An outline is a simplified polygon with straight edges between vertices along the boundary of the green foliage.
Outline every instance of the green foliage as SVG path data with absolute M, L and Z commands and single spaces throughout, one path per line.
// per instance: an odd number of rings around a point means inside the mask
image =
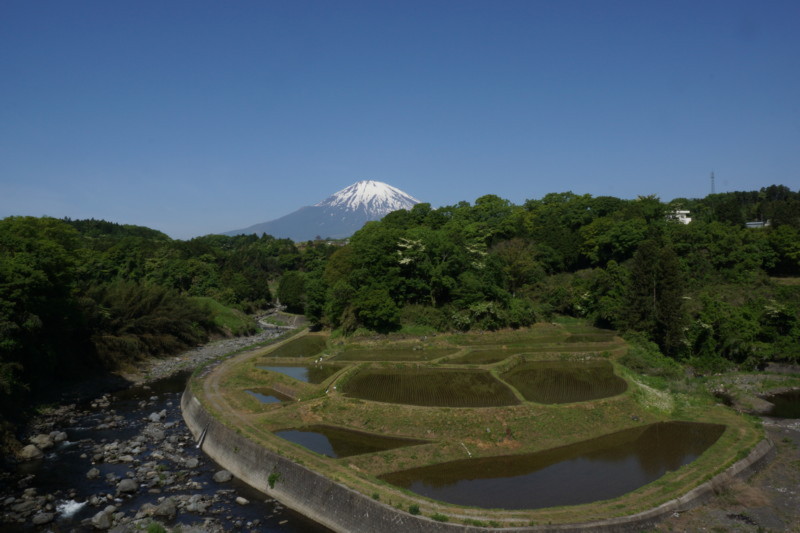
M 621 364 L 638 373 L 673 380 L 680 378 L 682 371 L 681 366 L 673 359 L 663 355 L 656 344 L 650 341 L 640 333 L 629 333 L 624 337 L 629 346 L 628 352 L 620 360 Z
M 147 527 L 147 533 L 167 533 L 167 529 L 161 524 L 157 522 L 150 522 Z
M 252 312 L 271 306 L 273 286 L 281 302 L 314 323 L 349 335 L 396 331 L 486 330 L 523 327 L 561 314 L 588 319 L 599 326 L 640 333 L 656 343 L 660 351 L 705 372 L 733 365 L 751 369 L 770 361 L 800 362 L 800 291 L 785 277 L 800 276 L 800 193 L 778 184 L 756 191 L 715 194 L 702 199 L 677 199 L 666 205 L 653 195 L 630 200 L 555 192 L 516 206 L 494 194 L 436 209 L 425 203 L 367 224 L 345 244 L 308 243 L 297 247 L 291 240 L 262 235 L 210 235 L 180 242 L 152 229 L 103 221 L 23 217 L 0 219 L 0 411 L 13 414 L 56 380 L 103 365 L 117 366 L 144 356 L 170 353 L 201 341 L 215 333 L 241 334 L 252 330 L 252 321 L 228 309 Z M 649 349 L 629 354 L 633 367 L 660 373 Z M 673 209 L 690 209 L 693 222 L 687 225 L 666 218 Z M 746 228 L 747 221 L 769 221 L 763 229 Z
M 214 325 L 214 330 L 229 336 L 240 336 L 254 334 L 258 329 L 255 320 L 250 316 L 236 309 L 224 306 L 212 298 L 208 297 L 193 297 L 192 299 L 200 304 Z
M 420 509 L 418 505 L 416 504 L 410 504 L 408 510 L 409 508 L 409 513 L 413 515 L 419 515 L 420 513 Z
M 276 483 L 281 480 L 281 476 L 280 472 L 274 471 L 269 474 L 268 479 L 268 484 L 270 489 L 274 489 Z
M 681 267 L 676 254 L 671 248 L 653 240 L 648 240 L 641 243 L 631 262 L 630 283 L 627 290 L 624 323 L 628 329 L 645 332 L 651 336 L 663 351 L 669 355 L 677 355 L 683 343 L 683 327 L 686 320 L 683 305 L 684 288 Z
M 305 277 L 303 273 L 298 271 L 288 271 L 281 277 L 277 293 L 279 301 L 285 306 L 287 311 L 294 313 L 303 313 L 305 308 L 306 293 L 305 288 Z
M 209 320 L 209 314 L 200 303 L 172 290 L 159 286 L 120 281 L 116 281 L 108 284 L 92 287 L 83 299 L 84 313 L 91 325 L 90 340 L 99 359 L 106 366 L 111 368 L 147 356 L 157 356 L 175 353 L 204 341 L 212 324 Z

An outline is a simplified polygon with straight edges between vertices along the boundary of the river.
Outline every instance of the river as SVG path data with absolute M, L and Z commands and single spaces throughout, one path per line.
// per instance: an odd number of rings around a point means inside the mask
M 190 372 L 184 371 L 173 376 L 108 394 L 94 400 L 61 409 L 48 427 L 55 433 L 64 432 L 66 439 L 45 450 L 42 459 L 6 465 L 0 475 L 0 530 L 6 532 L 51 531 L 134 531 L 156 521 L 170 529 L 180 526 L 183 531 L 318 532 L 330 531 L 237 480 L 215 481 L 214 476 L 222 469 L 198 449 L 182 418 L 179 400 Z

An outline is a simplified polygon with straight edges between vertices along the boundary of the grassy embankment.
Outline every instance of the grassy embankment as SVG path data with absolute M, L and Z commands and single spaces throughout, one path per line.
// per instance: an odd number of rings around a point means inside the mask
M 758 423 L 718 404 L 699 382 L 683 380 L 669 382 L 642 377 L 619 364 L 618 359 L 628 350 L 624 341 L 610 333 L 570 321 L 560 324 L 539 324 L 530 329 L 492 333 L 472 333 L 411 338 L 400 336 L 381 336 L 331 340 L 322 334 L 307 334 L 274 346 L 251 351 L 219 369 L 223 403 L 236 417 L 215 413 L 223 419 L 234 420 L 239 431 L 281 454 L 383 502 L 405 510 L 417 505 L 423 514 L 454 522 L 515 525 L 580 522 L 637 513 L 679 496 L 717 474 L 741 458 L 764 437 Z M 650 423 L 675 420 L 725 424 L 727 428 L 721 439 L 697 460 L 624 497 L 584 505 L 524 511 L 512 511 L 466 508 L 430 500 L 375 479 L 378 474 L 465 458 L 467 449 L 474 458 L 540 451 Z M 613 397 L 561 405 L 545 405 L 527 401 L 512 387 L 519 404 L 496 407 L 463 408 L 415 406 L 365 401 L 341 393 L 352 376 L 365 367 L 395 370 L 410 367 L 485 370 L 502 381 L 500 375 L 524 361 L 582 361 L 599 359 L 612 362 L 616 373 L 626 381 L 628 390 Z M 338 459 L 326 458 L 273 435 L 274 430 L 300 427 L 312 424 L 323 424 L 384 435 L 425 439 L 431 443 Z M 337 373 L 320 384 L 303 383 L 281 374 L 255 368 L 260 365 L 305 365 L 322 357 L 324 365 L 342 365 Z M 268 387 L 298 400 L 281 404 L 263 404 L 244 391 Z M 193 386 L 203 400 L 200 383 Z

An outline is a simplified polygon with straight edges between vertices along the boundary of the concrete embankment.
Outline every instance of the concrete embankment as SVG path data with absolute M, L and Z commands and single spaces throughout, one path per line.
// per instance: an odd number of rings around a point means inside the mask
M 495 531 L 499 529 L 440 522 L 423 516 L 410 514 L 375 500 L 272 452 L 241 435 L 209 414 L 188 386 L 181 400 L 184 419 L 196 439 L 205 431 L 202 448 L 213 459 L 240 479 L 299 512 L 336 531 L 369 533 L 377 531 L 381 533 Z M 752 472 L 772 450 L 772 443 L 766 439 L 755 447 L 749 455 L 718 476 L 678 498 L 655 508 L 635 515 L 580 524 L 546 525 L 501 529 L 510 532 L 593 532 L 624 533 L 638 531 L 651 526 L 672 513 L 686 510 L 704 501 L 733 477 L 745 476 Z

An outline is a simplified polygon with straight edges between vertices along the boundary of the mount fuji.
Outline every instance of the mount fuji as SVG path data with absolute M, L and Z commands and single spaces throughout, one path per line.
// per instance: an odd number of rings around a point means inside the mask
M 350 236 L 363 226 L 367 221 L 378 220 L 390 212 L 401 209 L 410 209 L 420 201 L 402 191 L 383 182 L 368 180 L 364 180 L 348 186 L 315 205 L 303 207 L 283 217 L 270 221 L 257 224 L 243 229 L 223 233 L 230 236 L 242 234 L 259 234 L 266 233 L 278 238 L 289 238 L 295 241 L 305 241 L 320 238 L 345 238 Z

